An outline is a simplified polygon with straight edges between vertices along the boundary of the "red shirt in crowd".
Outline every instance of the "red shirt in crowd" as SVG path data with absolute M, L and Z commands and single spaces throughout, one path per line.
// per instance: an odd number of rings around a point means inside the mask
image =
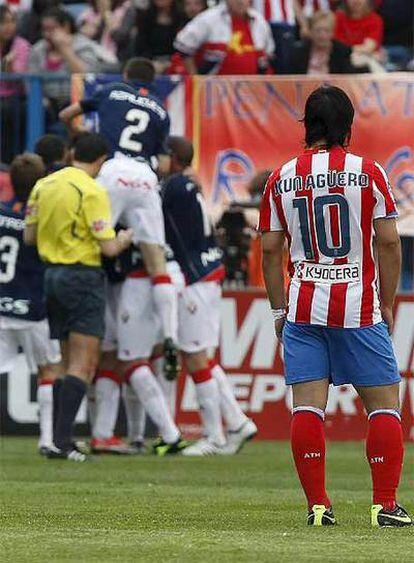
M 233 74 L 238 75 L 242 75 L 257 74 L 259 58 L 263 56 L 263 52 L 256 49 L 253 40 L 250 27 L 250 21 L 247 19 L 232 17 L 232 35 L 230 43 L 227 46 L 227 52 L 218 74 L 223 75 Z
M 336 39 L 349 46 L 362 45 L 367 38 L 374 40 L 377 44 L 377 48 L 381 48 L 383 37 L 383 21 L 381 17 L 374 12 L 372 12 L 360 19 L 352 19 L 344 11 L 338 11 L 336 14 L 336 22 L 335 39 Z

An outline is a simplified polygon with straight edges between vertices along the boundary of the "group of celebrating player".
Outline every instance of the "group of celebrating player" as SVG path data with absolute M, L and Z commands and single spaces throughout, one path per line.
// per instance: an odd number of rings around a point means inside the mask
M 154 71 L 151 61 L 133 58 L 125 67 L 123 82 L 108 85 L 89 99 L 65 108 L 60 117 L 76 134 L 69 165 L 57 164 L 47 173 L 39 156 L 27 154 L 17 157 L 10 170 L 16 198 L 1 210 L 2 262 L 7 263 L 2 286 L 1 319 L 1 344 L 8 356 L 15 355 L 20 345 L 39 372 L 40 451 L 50 458 L 84 461 L 88 458 L 73 441 L 73 424 L 82 399 L 87 393 L 92 431 L 92 452 L 143 453 L 146 415 L 160 433 L 152 448 L 156 455 L 179 454 L 193 456 L 236 453 L 258 431 L 254 423 L 240 409 L 224 370 L 210 356 L 218 345 L 221 286 L 224 271 L 202 195 L 191 170 L 193 148 L 189 139 L 169 136 L 169 115 L 152 91 Z M 193 380 L 203 426 L 204 437 L 191 445 L 184 441 L 175 422 L 175 389 L 181 361 Z M 114 436 L 122 387 L 130 444 Z M 88 133 L 75 124 L 78 115 L 92 111 L 98 113 L 100 134 Z M 41 261 L 32 245 L 36 243 Z M 102 255 L 106 273 L 101 267 Z

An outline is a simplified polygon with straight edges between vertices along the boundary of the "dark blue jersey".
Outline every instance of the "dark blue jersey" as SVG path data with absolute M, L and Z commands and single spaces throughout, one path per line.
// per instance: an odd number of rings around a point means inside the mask
M 39 257 L 36 249 L 25 245 L 23 241 L 24 221 L 24 213 L 16 211 L 12 204 L 0 204 L 0 315 L 25 320 L 38 321 L 46 318 L 46 307 L 43 284 L 44 276 L 44 266 Z
M 110 283 L 117 283 L 125 280 L 125 278 L 131 274 L 137 274 L 143 277 L 146 277 L 146 269 L 139 246 L 132 244 L 117 257 L 113 259 L 103 258 L 103 265 L 106 272 L 107 278 Z M 167 262 L 174 260 L 174 256 L 172 251 L 168 246 L 166 249 L 166 258 Z M 122 227 L 118 224 L 115 231 L 119 231 Z
M 163 189 L 163 209 L 167 242 L 173 251 L 175 258 L 179 264 L 188 284 L 192 284 L 204 279 L 219 279 L 224 271 L 222 267 L 222 252 L 217 245 L 206 210 L 204 199 L 197 185 L 187 177 L 182 174 L 177 174 L 170 177 Z
M 122 83 L 113 83 L 98 90 L 92 97 L 81 102 L 81 106 L 84 113 L 96 111 L 99 119 L 99 131 L 109 143 L 111 157 L 116 151 L 132 157 L 141 157 L 149 161 L 154 156 L 167 153 L 166 142 L 169 132 L 170 122 L 168 114 L 157 97 L 148 89 L 148 85 L 136 83 L 132 84 Z

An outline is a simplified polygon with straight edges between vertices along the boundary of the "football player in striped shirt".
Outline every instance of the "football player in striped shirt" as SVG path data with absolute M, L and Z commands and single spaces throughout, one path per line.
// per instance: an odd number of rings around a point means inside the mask
M 343 90 L 330 86 L 316 89 L 307 100 L 304 117 L 306 149 L 301 155 L 285 164 L 270 176 L 263 195 L 259 227 L 263 235 L 263 269 L 277 336 L 283 341 L 286 381 L 293 389 L 292 449 L 298 474 L 308 502 L 308 523 L 312 525 L 335 525 L 331 501 L 325 489 L 325 445 L 324 420 L 330 382 L 335 385 L 352 384 L 362 399 L 368 415 L 366 451 L 371 470 L 373 489 L 372 526 L 403 526 L 412 524 L 411 518 L 395 501 L 402 468 L 404 451 L 399 400 L 400 377 L 390 337 L 393 326 L 393 305 L 400 273 L 400 242 L 396 226 L 397 211 L 386 173 L 377 162 L 352 154 L 346 150 L 350 140 L 354 111 L 351 101 Z M 289 245 L 291 280 L 287 299 L 285 295 L 282 259 L 285 239 Z

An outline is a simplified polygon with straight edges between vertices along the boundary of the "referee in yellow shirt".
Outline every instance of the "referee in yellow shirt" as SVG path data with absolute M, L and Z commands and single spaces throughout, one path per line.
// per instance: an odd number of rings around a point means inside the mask
M 41 257 L 47 265 L 45 277 L 45 288 L 51 337 L 60 339 L 65 372 L 61 387 L 55 434 L 55 448 L 50 450 L 49 457 L 82 461 L 87 458 L 75 448 L 72 436 L 74 420 L 88 385 L 94 376 L 99 358 L 100 341 L 104 334 L 104 273 L 101 267 L 101 254 L 112 258 L 124 250 L 132 243 L 132 230 L 120 231 L 117 236 L 112 227 L 110 205 L 107 193 L 94 179 L 107 157 L 108 149 L 105 141 L 101 136 L 87 133 L 83 135 L 75 142 L 73 166 L 65 168 L 38 181 L 30 195 L 26 215 L 25 243 L 36 244 Z

